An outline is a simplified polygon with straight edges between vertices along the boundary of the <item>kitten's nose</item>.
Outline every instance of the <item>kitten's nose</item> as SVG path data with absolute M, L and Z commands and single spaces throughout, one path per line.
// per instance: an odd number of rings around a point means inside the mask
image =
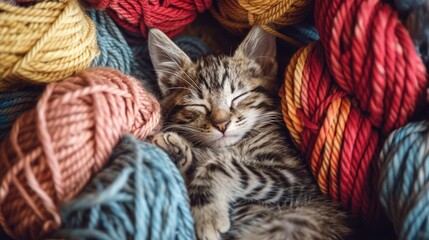
M 229 111 L 221 109 L 216 109 L 218 110 L 213 111 L 211 118 L 213 126 L 223 133 L 225 132 L 230 122 L 231 115 Z

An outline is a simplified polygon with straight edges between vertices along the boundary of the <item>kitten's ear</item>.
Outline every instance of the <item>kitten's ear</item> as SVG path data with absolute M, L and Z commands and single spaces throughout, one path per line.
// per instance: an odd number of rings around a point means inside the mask
M 174 78 L 165 77 L 178 71 L 188 65 L 192 63 L 191 59 L 171 40 L 161 31 L 157 29 L 150 29 L 148 36 L 148 44 L 150 56 L 157 78 L 160 89 L 163 94 L 171 87 L 176 86 L 177 82 L 172 82 Z
M 250 31 L 246 37 L 235 52 L 234 57 L 244 57 L 252 59 L 258 63 L 261 67 L 265 75 L 275 77 L 277 72 L 276 53 L 276 37 L 268 33 L 258 26 L 254 26 Z

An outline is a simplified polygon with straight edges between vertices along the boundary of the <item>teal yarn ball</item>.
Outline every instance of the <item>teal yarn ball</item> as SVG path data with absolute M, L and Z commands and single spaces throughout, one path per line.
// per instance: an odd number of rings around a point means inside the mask
M 194 239 L 193 219 L 190 211 L 188 197 L 184 182 L 177 168 L 164 151 L 151 144 L 139 141 L 130 135 L 124 137 L 114 150 L 108 166 L 96 175 L 77 197 L 63 204 L 60 208 L 63 226 L 56 232 L 51 237 L 70 239 L 101 239 L 124 240 L 130 239 L 141 240 L 149 239 L 154 240 L 183 240 Z
M 32 109 L 37 103 L 37 101 L 42 92 L 42 88 L 36 87 L 31 88 L 23 89 L 15 91 L 0 91 L 0 140 L 6 137 L 11 129 L 12 125 L 19 116 L 26 111 Z
M 429 134 L 429 121 L 407 124 L 406 126 L 391 133 L 384 145 L 379 160 L 381 201 L 386 213 L 392 221 L 399 238 L 403 240 L 407 239 L 429 239 Z
M 133 59 L 133 55 L 129 46 L 122 33 L 114 22 L 107 13 L 103 11 L 98 11 L 92 10 L 87 13 L 94 23 L 96 27 L 97 42 L 100 53 L 93 61 L 92 64 L 93 67 L 109 67 L 114 68 L 128 75 L 131 73 L 131 65 L 134 61 Z

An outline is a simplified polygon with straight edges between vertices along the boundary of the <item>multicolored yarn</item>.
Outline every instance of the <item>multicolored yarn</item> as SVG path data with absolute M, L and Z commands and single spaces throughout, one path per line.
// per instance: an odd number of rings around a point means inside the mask
M 0 31 L 1 35 L 0 42 L 0 88 L 4 89 L 10 86 L 24 83 L 41 84 L 62 80 L 76 72 L 88 68 L 98 52 L 94 25 L 81 9 L 76 0 L 68 1 L 45 1 L 26 7 L 13 6 L 4 2 L 0 1 Z
M 297 51 L 286 70 L 284 87 L 281 91 L 283 117 L 295 143 L 307 159 L 323 193 L 330 195 L 333 200 L 341 202 L 354 213 L 361 215 L 366 220 L 372 220 L 377 214 L 377 193 L 373 186 L 378 174 L 373 163 L 377 156 L 380 139 L 393 130 L 406 124 L 418 101 L 423 95 L 427 83 L 426 72 L 421 60 L 416 53 L 408 33 L 389 6 L 377 1 L 349 0 L 318 0 L 315 6 L 316 25 L 320 35 L 320 43 L 314 43 Z
M 15 120 L 24 112 L 34 107 L 35 106 L 40 95 L 41 95 L 42 89 L 36 88 L 32 88 L 24 89 L 16 91 L 0 91 L 0 139 L 5 138 L 9 132 Z
M 308 14 L 312 10 L 311 6 L 312 2 L 311 0 L 262 0 L 258 1 L 246 0 L 217 0 L 214 4 L 210 11 L 214 18 L 228 30 L 233 33 L 242 34 L 248 29 L 255 25 L 259 25 L 268 32 L 282 39 L 295 45 L 301 45 L 300 42 L 290 37 L 284 35 L 275 30 L 270 24 L 274 24 L 281 27 L 281 26 L 292 25 L 301 22 Z
M 411 123 L 393 132 L 386 141 L 380 156 L 379 167 L 381 170 L 380 180 L 381 202 L 388 215 L 394 223 L 399 239 L 403 240 L 410 239 L 429 239 L 429 211 L 428 207 L 429 201 L 428 177 L 429 167 L 429 122 L 423 121 L 424 122 Z
M 173 37 L 181 33 L 188 24 L 195 20 L 197 13 L 201 13 L 211 6 L 212 0 L 174 0 L 164 1 L 158 0 L 154 1 L 144 0 L 128 0 L 124 1 L 114 0 L 85 0 L 99 10 L 106 10 L 116 23 L 121 27 L 129 32 L 147 37 L 149 27 L 150 28 L 157 28 L 166 33 L 169 37 Z
M 406 20 L 405 24 L 412 38 L 415 45 L 416 50 L 422 59 L 425 65 L 427 70 L 429 70 L 429 10 L 429 0 L 424 1 L 426 2 L 422 2 L 422 4 L 414 8 L 409 14 Z
M 193 219 L 189 207 L 187 193 L 184 182 L 177 168 L 165 153 L 155 146 L 144 142 L 140 142 L 131 136 L 126 136 L 115 149 L 111 160 L 111 164 L 96 175 L 77 197 L 61 205 L 62 228 L 53 234 L 54 238 L 75 239 L 161 239 L 183 240 L 194 239 Z
M 92 63 L 92 67 L 111 67 L 120 71 L 126 74 L 131 74 L 131 65 L 134 61 L 132 52 L 122 33 L 120 31 L 114 22 L 110 17 L 105 11 L 99 11 L 93 10 L 88 12 L 89 17 L 92 19 L 96 27 L 97 35 L 97 41 L 100 51 L 100 55 L 95 58 Z
M 0 225 L 10 236 L 21 239 L 38 238 L 61 226 L 61 220 L 57 205 L 71 199 L 81 190 L 94 174 L 105 165 L 114 147 L 125 134 L 130 133 L 141 139 L 159 128 L 160 114 L 159 104 L 154 97 L 146 92 L 138 81 L 115 70 L 108 68 L 94 68 L 79 73 L 61 82 L 49 84 L 41 96 L 35 108 L 22 114 L 15 122 L 8 138 L 0 144 L 0 174 L 1 178 L 0 195 Z

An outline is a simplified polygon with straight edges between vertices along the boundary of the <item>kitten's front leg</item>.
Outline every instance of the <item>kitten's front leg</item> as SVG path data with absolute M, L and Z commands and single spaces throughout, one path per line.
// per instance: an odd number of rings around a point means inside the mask
M 185 176 L 185 173 L 191 164 L 193 160 L 192 155 L 191 144 L 186 140 L 184 138 L 173 132 L 162 132 L 155 135 L 151 140 L 153 144 L 165 150 L 176 164 L 180 170 L 183 176 Z

